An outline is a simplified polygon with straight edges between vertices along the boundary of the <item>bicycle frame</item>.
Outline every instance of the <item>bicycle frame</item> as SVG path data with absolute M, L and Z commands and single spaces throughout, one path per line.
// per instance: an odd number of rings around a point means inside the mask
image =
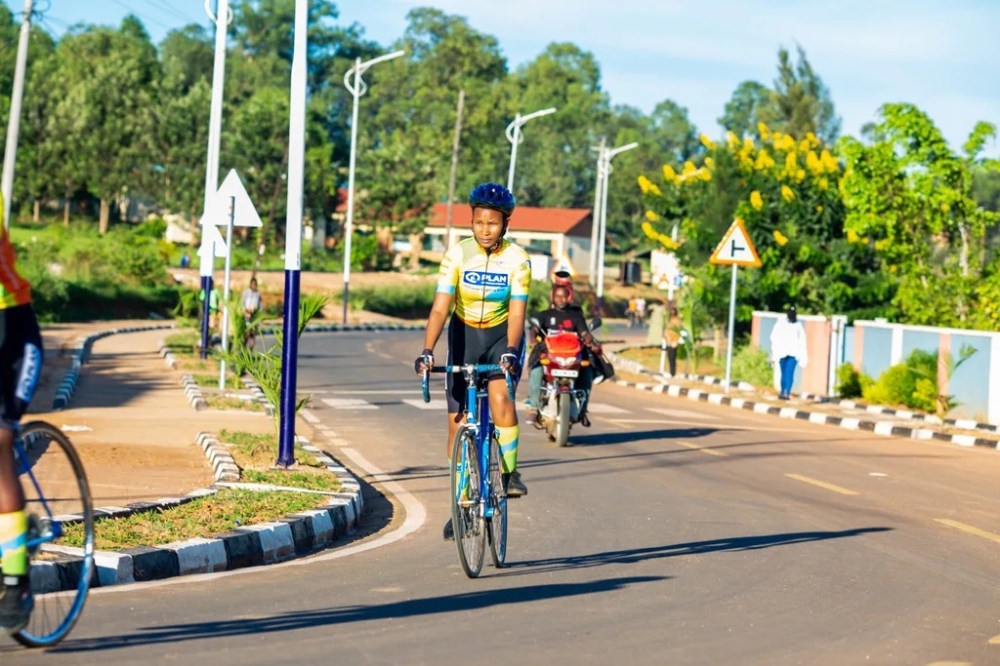
M 488 500 L 491 495 L 491 480 L 489 475 L 491 450 L 488 440 L 492 427 L 483 428 L 482 424 L 490 424 L 489 394 L 487 388 L 479 389 L 480 376 L 504 370 L 498 365 L 469 365 L 449 365 L 442 368 L 433 368 L 430 372 L 463 374 L 467 383 L 466 410 L 465 408 L 466 426 L 474 432 L 478 451 L 479 478 L 482 486 L 479 501 L 483 516 L 488 519 L 493 518 L 494 508 Z M 426 371 L 423 375 L 423 394 L 425 402 L 429 402 L 429 376 Z M 508 394 L 512 402 L 514 401 L 514 386 L 512 377 L 505 372 Z M 463 485 L 468 477 L 464 470 L 458 470 Z M 459 490 L 465 490 L 464 485 Z

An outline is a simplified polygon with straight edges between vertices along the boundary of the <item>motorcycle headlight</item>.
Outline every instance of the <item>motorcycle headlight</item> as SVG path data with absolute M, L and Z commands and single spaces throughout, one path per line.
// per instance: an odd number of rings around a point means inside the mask
M 576 360 L 575 358 L 557 358 L 557 363 L 564 368 L 575 364 Z

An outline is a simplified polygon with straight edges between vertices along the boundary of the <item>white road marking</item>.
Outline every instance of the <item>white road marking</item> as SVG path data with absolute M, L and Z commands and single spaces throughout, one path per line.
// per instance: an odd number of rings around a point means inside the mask
M 413 407 L 423 410 L 443 410 L 447 409 L 447 401 L 443 399 L 432 399 L 430 402 L 426 403 L 422 399 L 404 399 L 402 402 Z
M 671 417 L 698 419 L 704 419 L 715 420 L 717 417 L 710 415 L 682 409 L 658 408 L 647 408 L 647 410 L 656 413 Z
M 361 399 L 343 398 L 326 398 L 321 401 L 334 409 L 368 409 L 377 410 L 379 407 Z
M 300 413 L 305 421 L 311 424 L 316 424 L 320 423 L 320 419 L 318 418 L 308 410 L 303 409 Z
M 623 414 L 628 413 L 628 411 L 611 405 L 596 403 L 589 403 L 587 410 L 589 414 Z

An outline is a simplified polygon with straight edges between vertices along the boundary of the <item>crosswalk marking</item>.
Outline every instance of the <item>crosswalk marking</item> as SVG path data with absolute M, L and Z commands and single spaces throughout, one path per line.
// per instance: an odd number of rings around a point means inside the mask
M 682 418 L 711 419 L 710 415 L 682 409 L 656 408 L 647 408 L 648 411 L 671 417 Z
M 402 402 L 413 407 L 423 410 L 442 410 L 447 409 L 447 401 L 443 399 L 432 399 L 430 402 L 426 403 L 421 399 L 404 399 Z
M 326 398 L 321 401 L 334 409 L 379 409 L 379 407 L 361 399 L 343 398 Z
M 623 414 L 628 413 L 627 410 L 605 404 L 593 403 L 589 403 L 587 409 L 588 412 L 592 414 Z

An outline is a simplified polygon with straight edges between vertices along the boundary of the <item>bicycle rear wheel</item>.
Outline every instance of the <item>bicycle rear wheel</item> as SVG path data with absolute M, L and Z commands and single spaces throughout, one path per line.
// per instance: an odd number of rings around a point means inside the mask
M 30 517 L 29 540 L 44 539 L 44 543 L 31 549 L 31 564 L 30 577 L 35 604 L 29 624 L 13 637 L 27 647 L 48 647 L 56 645 L 67 636 L 81 615 L 94 573 L 94 528 L 92 498 L 83 466 L 69 439 L 57 428 L 45 422 L 35 421 L 22 425 L 17 448 L 18 466 L 26 501 L 26 510 Z M 71 561 L 70 565 L 57 568 L 55 560 Z
M 501 462 L 501 453 L 498 439 L 495 432 L 490 438 L 491 443 L 490 466 L 490 499 L 493 510 L 493 514 L 488 524 L 491 556 L 494 567 L 499 568 L 504 566 L 506 554 L 507 522 L 507 497 L 503 485 Z
M 453 526 L 461 564 L 467 576 L 471 578 L 478 577 L 484 562 L 486 535 L 480 500 L 482 485 L 480 475 L 478 450 L 474 429 L 464 425 L 456 434 L 452 449 L 451 480 L 451 502 Z

